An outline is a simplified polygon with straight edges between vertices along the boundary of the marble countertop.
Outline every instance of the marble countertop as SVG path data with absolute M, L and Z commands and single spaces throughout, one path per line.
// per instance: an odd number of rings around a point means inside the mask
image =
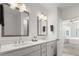
M 79 41 L 79 37 L 68 37 L 65 39 L 78 39 Z
M 35 42 L 29 41 L 27 41 L 21 44 L 12 44 L 2 45 L 0 48 L 0 53 L 2 53 L 15 50 L 18 49 L 28 47 L 39 44 L 48 42 L 52 41 L 56 41 L 54 40 L 49 40 L 45 39 L 47 40 L 39 40 Z

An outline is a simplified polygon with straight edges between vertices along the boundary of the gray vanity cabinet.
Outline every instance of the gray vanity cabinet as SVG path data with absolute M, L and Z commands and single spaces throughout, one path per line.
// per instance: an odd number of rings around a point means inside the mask
M 47 56 L 54 56 L 56 53 L 56 41 L 51 41 L 53 42 L 48 42 L 47 45 Z
M 40 56 L 40 45 L 36 45 L 36 46 L 31 47 L 31 49 L 29 49 L 29 53 L 22 56 Z
M 36 56 L 40 55 L 40 45 L 36 45 L 34 46 L 33 46 L 22 48 L 15 50 L 3 53 L 3 54 L 0 55 L 5 56 Z
M 52 56 L 56 55 L 56 50 L 57 52 L 56 47 L 56 41 L 50 41 L 52 42 L 48 42 L 35 45 L 31 46 L 18 49 L 10 51 L 5 52 L 1 54 L 0 55 L 5 56 Z

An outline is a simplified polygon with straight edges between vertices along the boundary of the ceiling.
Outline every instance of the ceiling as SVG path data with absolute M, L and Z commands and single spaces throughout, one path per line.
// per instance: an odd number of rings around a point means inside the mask
M 57 6 L 57 4 L 53 3 L 40 3 L 42 6 L 49 10 L 52 10 L 52 8 Z
M 79 3 L 42 3 L 40 4 L 46 8 L 46 9 L 50 10 L 54 7 L 59 7 L 60 9 L 69 8 L 67 7 L 72 7 L 79 6 Z
M 79 3 L 61 3 L 57 4 L 58 7 L 62 9 L 65 8 L 67 8 L 79 6 Z

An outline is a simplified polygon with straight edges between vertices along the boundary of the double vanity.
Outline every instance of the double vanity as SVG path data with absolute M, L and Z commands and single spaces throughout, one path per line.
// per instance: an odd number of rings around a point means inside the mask
M 57 40 L 49 40 L 45 39 L 47 40 L 39 40 L 35 42 L 29 41 L 23 42 L 25 43 L 17 44 L 12 44 L 2 45 L 0 48 L 0 55 L 3 56 L 55 56 L 57 54 L 57 50 L 55 49 L 57 49 L 57 45 L 55 44 L 57 44 Z
M 47 36 L 48 32 L 47 34 L 48 30 L 47 17 L 45 14 L 47 12 L 42 11 L 44 12 L 40 11 L 40 14 L 38 15 L 37 16 L 38 12 L 37 14 L 36 11 L 34 12 L 34 10 L 29 10 L 31 11 L 29 12 L 25 9 L 23 8 L 25 7 L 23 6 L 29 5 L 29 9 L 31 9 L 31 8 L 29 4 L 25 4 L 25 5 L 20 3 L 18 3 L 16 7 L 15 5 L 17 4 L 14 4 L 13 5 L 6 3 L 8 4 L 1 4 L 0 7 L 0 26 L 1 24 L 0 31 L 0 37 L 1 41 L 3 39 L 3 40 L 2 43 L 0 40 L 0 56 L 56 56 L 57 54 L 57 41 L 56 39 L 52 39 L 51 37 L 51 39 L 47 39 L 46 37 L 49 37 Z M 35 36 L 33 38 L 35 39 L 33 40 L 27 40 L 26 38 L 26 41 L 23 41 L 19 39 L 18 43 L 17 41 L 13 43 L 7 44 L 3 44 L 3 41 L 5 41 L 6 42 L 5 40 L 6 39 L 8 42 L 10 41 L 8 39 L 9 39 L 12 37 L 28 37 L 29 38 L 31 36 Z M 46 39 L 42 40 L 44 39 L 37 40 L 37 36 L 40 37 L 45 37 Z M 32 16 L 32 14 L 33 12 L 34 14 Z M 34 9 L 36 7 L 32 8 Z M 9 38 L 7 39 L 7 36 Z M 41 9 L 43 8 L 38 8 Z M 23 9 L 24 9 L 25 10 L 21 10 Z M 35 12 L 36 13 L 36 15 L 35 14 Z M 5 38 L 4 40 L 3 37 L 4 38 Z M 11 42 L 13 42 L 12 40 Z M 13 39 L 14 40 L 13 38 L 11 40 Z

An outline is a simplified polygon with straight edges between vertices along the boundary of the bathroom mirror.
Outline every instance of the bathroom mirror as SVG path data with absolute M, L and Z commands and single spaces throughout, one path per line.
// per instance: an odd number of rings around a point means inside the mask
M 42 19 L 39 17 L 37 17 L 37 32 L 38 36 L 46 36 L 47 34 L 47 20 Z
M 29 30 L 28 32 L 29 28 L 29 12 L 25 11 L 21 12 L 17 9 L 19 8 L 13 9 L 9 7 L 11 6 L 4 4 L 3 3 L 0 7 L 2 7 L 0 13 L 1 11 L 3 16 L 1 17 L 0 17 L 3 25 L 2 26 L 2 37 L 7 37 L 20 36 L 28 36 L 29 34 Z

